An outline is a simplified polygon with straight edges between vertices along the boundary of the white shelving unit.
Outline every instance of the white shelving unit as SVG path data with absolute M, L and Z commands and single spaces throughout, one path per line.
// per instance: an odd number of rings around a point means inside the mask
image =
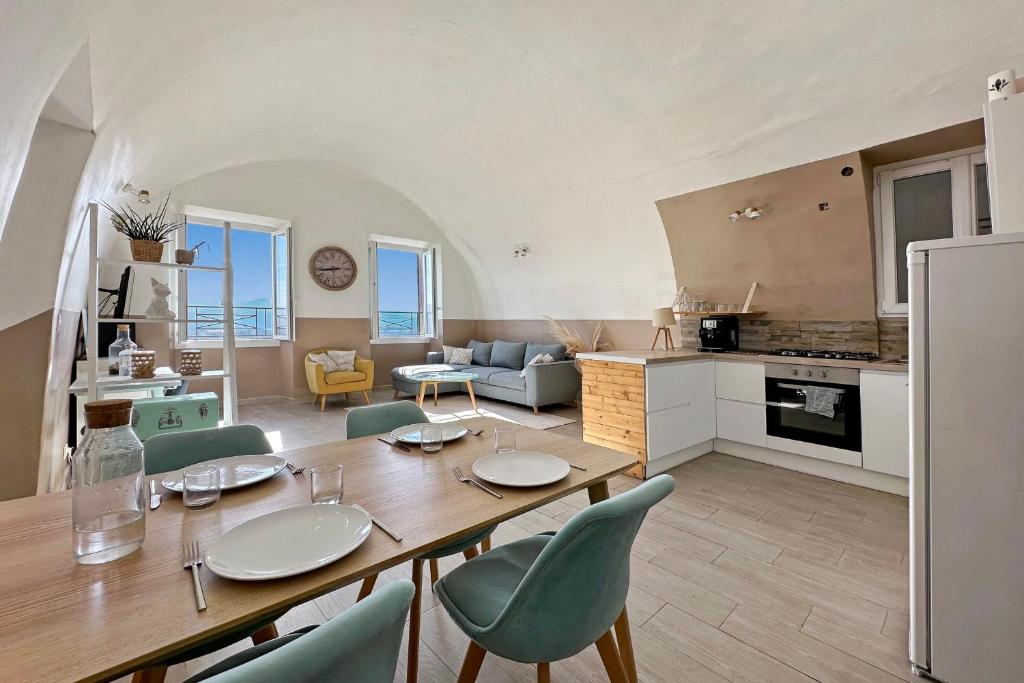
M 173 326 L 191 323 L 219 323 L 223 325 L 223 368 L 219 370 L 207 370 L 200 375 L 184 376 L 174 372 L 157 373 L 158 380 L 219 380 L 223 382 L 223 420 L 226 425 L 236 424 L 238 415 L 232 268 L 231 251 L 231 222 L 224 221 L 224 267 L 99 258 L 98 251 L 99 204 L 90 203 L 89 221 L 89 271 L 87 352 L 88 360 L 85 381 L 89 401 L 96 400 L 99 389 L 128 389 L 152 385 L 155 379 L 135 379 L 128 377 L 99 376 L 100 362 L 98 343 L 98 327 L 100 322 L 110 323 L 161 324 L 168 326 L 170 347 L 173 354 L 175 337 Z M 167 269 L 177 273 L 177 290 L 179 294 L 184 291 L 183 282 L 188 270 L 222 273 L 224 319 L 203 318 L 194 320 L 181 317 L 170 319 L 128 318 L 98 318 L 98 285 L 100 268 L 105 265 L 114 267 L 151 268 Z

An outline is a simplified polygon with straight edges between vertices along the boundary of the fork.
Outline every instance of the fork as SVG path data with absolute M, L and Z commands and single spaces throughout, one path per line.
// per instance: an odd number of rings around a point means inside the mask
M 184 568 L 191 570 L 197 609 L 199 611 L 205 610 L 207 606 L 202 585 L 199 576 L 199 567 L 202 563 L 202 557 L 200 553 L 199 545 L 198 541 L 193 541 L 183 546 L 184 564 Z
M 502 494 L 495 491 L 472 478 L 464 476 L 460 466 L 455 466 L 451 468 L 458 481 L 474 485 L 489 494 L 499 499 L 503 498 Z
M 297 477 L 302 475 L 305 469 L 305 466 L 296 466 L 290 462 L 286 461 L 286 466 L 293 475 Z

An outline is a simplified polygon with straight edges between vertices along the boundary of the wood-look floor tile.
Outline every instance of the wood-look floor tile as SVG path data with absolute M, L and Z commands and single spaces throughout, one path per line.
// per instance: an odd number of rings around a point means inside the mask
M 709 517 L 708 521 L 745 532 L 751 535 L 778 546 L 795 549 L 826 561 L 837 562 L 844 553 L 842 546 L 831 543 L 799 533 L 790 531 L 773 526 L 721 509 Z
M 906 541 L 903 548 L 883 547 L 874 542 L 859 535 L 817 523 L 807 521 L 781 511 L 772 510 L 759 520 L 765 524 L 805 535 L 814 538 L 819 538 L 865 555 L 874 557 L 880 561 L 893 562 L 899 562 L 905 551 Z
M 909 637 L 909 617 L 906 611 L 895 610 L 889 609 L 888 613 L 881 633 L 887 637 L 895 639 L 904 645 L 904 651 Z
M 770 562 L 782 552 L 782 547 L 759 538 L 735 527 L 722 525 L 710 520 L 699 519 L 676 511 L 668 511 L 659 518 L 658 522 L 677 528 L 718 544 L 738 551 L 755 558 Z
M 793 550 L 787 549 L 774 561 L 775 565 L 861 597 L 865 599 L 888 608 L 899 609 L 908 604 L 908 587 L 905 577 L 897 577 L 888 572 L 869 572 L 862 568 L 851 568 L 833 565 Z
M 906 638 L 896 639 L 877 633 L 822 610 L 814 610 L 802 626 L 801 631 L 806 634 L 835 648 L 869 663 L 907 681 L 913 680 L 906 642 Z
M 832 611 L 849 620 L 875 630 L 880 630 L 885 620 L 886 608 L 863 598 L 801 574 L 775 565 L 759 561 L 732 550 L 728 550 L 714 561 L 720 567 L 797 599 L 808 601 L 814 605 Z
M 723 631 L 777 660 L 803 672 L 821 683 L 896 683 L 899 679 L 881 669 L 771 618 L 741 605 L 730 616 L 722 626 Z
M 736 605 L 736 601 L 721 595 L 654 564 L 634 560 L 631 564 L 631 586 L 639 587 L 646 592 L 707 623 L 714 626 L 721 624 Z
M 829 530 L 843 533 L 858 538 L 871 547 L 887 549 L 898 552 L 902 552 L 906 549 L 908 541 L 905 528 L 897 528 L 890 524 L 874 522 L 866 520 L 856 521 L 834 514 L 830 511 L 818 510 L 809 522 Z
M 657 543 L 683 551 L 698 559 L 708 562 L 712 561 L 725 550 L 725 546 L 672 526 L 665 524 L 659 520 L 648 520 L 644 521 L 639 532 L 638 536 Z
M 768 614 L 796 628 L 800 627 L 811 611 L 812 605 L 808 602 L 780 593 L 713 564 L 709 564 L 697 561 L 673 549 L 669 549 L 653 559 L 651 563 L 731 600 Z

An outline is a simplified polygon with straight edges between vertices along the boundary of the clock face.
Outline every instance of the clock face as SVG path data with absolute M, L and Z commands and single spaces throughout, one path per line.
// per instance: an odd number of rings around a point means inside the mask
M 355 280 L 357 273 L 356 263 L 350 254 L 345 250 L 339 247 L 328 246 L 319 249 L 311 256 L 309 264 L 310 275 L 321 287 L 333 291 L 339 291 L 348 288 Z

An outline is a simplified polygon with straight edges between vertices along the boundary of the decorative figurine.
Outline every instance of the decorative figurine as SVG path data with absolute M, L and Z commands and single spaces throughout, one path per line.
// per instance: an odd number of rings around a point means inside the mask
M 171 292 L 169 287 L 155 278 L 151 278 L 151 282 L 153 290 L 153 298 L 149 306 L 145 312 L 145 317 L 152 319 L 172 319 L 174 316 L 169 306 L 167 299 Z

